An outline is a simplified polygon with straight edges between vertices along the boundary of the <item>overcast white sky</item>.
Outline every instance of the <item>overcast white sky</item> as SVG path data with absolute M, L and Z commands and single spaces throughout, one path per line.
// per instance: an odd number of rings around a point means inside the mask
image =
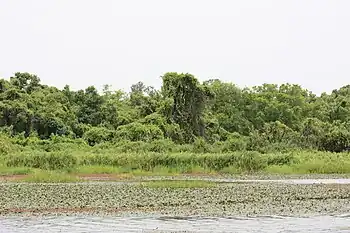
M 211 78 L 218 78 L 235 83 L 241 87 L 271 83 L 296 83 L 316 93 L 334 89 L 350 83 L 350 1 L 345 0 L 175 0 L 35 0 L 0 0 L 0 77 L 7 78 L 17 72 L 30 72 L 38 75 L 45 84 L 54 85 L 61 88 L 67 83 L 74 89 L 95 85 L 99 88 L 104 84 L 111 84 L 114 89 L 128 90 L 131 84 L 141 81 L 158 88 L 161 84 L 160 76 L 166 72 L 190 72 L 202 81 Z

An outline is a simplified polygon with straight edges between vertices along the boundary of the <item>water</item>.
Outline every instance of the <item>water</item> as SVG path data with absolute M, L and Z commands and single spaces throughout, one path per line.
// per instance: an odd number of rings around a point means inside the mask
M 216 182 L 225 183 L 273 183 L 296 184 L 304 184 L 308 185 L 315 184 L 350 184 L 350 178 L 328 179 L 270 179 L 239 179 L 225 178 L 201 177 L 201 179 L 188 177 L 189 178 L 182 178 L 176 177 L 175 179 L 171 179 L 167 177 L 156 178 L 148 179 L 149 180 L 200 180 Z M 86 182 L 67 183 L 64 185 L 73 185 L 77 184 L 84 185 L 101 184 L 101 182 L 96 180 L 94 182 L 93 178 L 92 181 Z M 111 181 L 103 184 L 111 185 L 126 184 L 130 184 L 135 183 L 135 181 L 129 182 L 131 181 Z M 59 185 L 61 184 L 55 183 L 43 183 L 40 185 Z M 21 183 L 28 185 L 38 185 L 38 183 Z M 14 183 L 0 183 L 0 185 L 11 185 Z M 17 184 L 21 184 L 19 181 Z
M 292 217 L 274 216 L 270 216 L 250 218 L 237 217 L 225 218 L 174 217 L 158 217 L 154 216 L 142 217 L 110 217 L 86 216 L 51 216 L 39 217 L 35 216 L 27 217 L 0 217 L 0 233 L 25 233 L 29 232 L 38 233 L 51 232 L 49 233 L 64 232 L 80 233 L 87 232 L 102 232 L 106 233 L 115 232 L 214 232 L 252 232 L 271 233 L 284 232 L 288 233 L 299 232 L 325 233 L 332 232 L 350 233 L 350 213 L 344 215 L 334 216 Z M 207 179 L 219 182 L 256 182 L 260 183 L 271 182 L 297 184 L 350 184 L 350 179 L 297 179 L 275 180 L 245 180 L 223 179 Z M 115 185 L 115 182 L 105 184 Z M 91 185 L 91 183 L 85 183 L 84 184 Z
M 271 180 L 239 180 L 227 179 L 223 179 L 222 182 L 246 182 L 265 183 L 277 183 L 296 184 L 350 184 L 350 179 L 345 179 L 347 178 L 343 179 L 291 179 Z
M 102 232 L 106 233 L 115 232 L 215 232 L 257 232 L 262 233 L 266 232 L 270 233 L 281 232 L 291 233 L 296 232 L 301 232 L 305 233 L 310 232 L 315 233 L 338 232 L 343 233 L 350 232 L 350 215 L 345 215 L 341 216 L 317 216 L 304 218 L 271 216 L 251 218 L 208 218 L 186 217 L 118 217 L 77 216 L 63 217 L 0 217 L 0 233 L 22 233 L 32 232 L 39 233 L 48 232 L 52 233 L 61 232 L 81 233 L 86 232 Z

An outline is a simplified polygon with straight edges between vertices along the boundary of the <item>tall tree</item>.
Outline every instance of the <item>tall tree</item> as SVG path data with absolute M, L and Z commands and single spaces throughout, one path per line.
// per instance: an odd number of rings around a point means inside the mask
M 162 92 L 165 98 L 169 98 L 172 102 L 170 114 L 172 115 L 167 116 L 169 120 L 179 125 L 181 129 L 185 131 L 185 141 L 188 142 L 193 141 L 196 136 L 204 136 L 204 128 L 203 115 L 206 102 L 211 93 L 210 93 L 208 88 L 205 86 L 200 84 L 194 76 L 190 74 L 167 73 L 162 77 L 163 81 Z

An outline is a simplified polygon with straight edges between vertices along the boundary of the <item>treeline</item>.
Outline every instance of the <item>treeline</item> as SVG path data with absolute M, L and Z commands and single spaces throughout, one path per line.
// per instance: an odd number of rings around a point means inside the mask
M 308 149 L 340 152 L 348 149 L 350 145 L 350 86 L 346 86 L 334 91 L 330 94 L 315 95 L 298 85 L 286 84 L 281 85 L 269 84 L 242 89 L 233 84 L 214 79 L 200 83 L 192 74 L 166 73 L 162 76 L 163 83 L 159 91 L 140 82 L 132 85 L 130 92 L 112 91 L 107 84 L 101 93 L 93 86 L 77 91 L 72 91 L 68 85 L 61 90 L 55 87 L 43 85 L 37 76 L 27 73 L 17 73 L 8 80 L 0 79 L 0 128 L 2 133 L 14 138 L 38 138 L 42 140 L 51 140 L 59 135 L 70 140 L 75 139 L 83 140 L 91 146 L 106 143 L 121 145 L 140 143 L 144 145 L 178 146 L 193 145 L 203 152 L 217 148 L 223 151 L 249 150 L 263 152 L 297 149 Z

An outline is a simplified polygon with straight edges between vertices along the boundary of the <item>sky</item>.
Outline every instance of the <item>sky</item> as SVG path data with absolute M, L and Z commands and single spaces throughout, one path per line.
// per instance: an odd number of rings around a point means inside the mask
M 131 85 L 139 81 L 157 88 L 161 87 L 161 76 L 167 72 L 191 73 L 201 81 L 215 78 L 234 83 L 241 87 L 249 87 L 266 83 L 295 83 L 317 94 L 339 88 L 350 83 L 350 1 L 346 0 L 172 0 L 31 0 L 0 0 L 0 78 L 9 78 L 16 72 L 27 72 L 38 75 L 43 83 L 61 88 L 68 84 L 74 89 L 82 89 L 94 84 L 100 90 L 104 84 L 111 84 L 113 89 L 120 89 L 128 91 Z

